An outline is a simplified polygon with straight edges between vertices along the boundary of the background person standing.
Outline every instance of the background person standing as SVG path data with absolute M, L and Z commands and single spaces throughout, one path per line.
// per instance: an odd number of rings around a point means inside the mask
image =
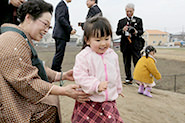
M 142 19 L 135 16 L 133 16 L 134 12 L 134 4 L 131 3 L 126 5 L 125 9 L 127 17 L 124 18 L 119 20 L 117 27 L 117 31 L 116 32 L 117 35 L 121 35 L 121 44 L 120 49 L 123 55 L 124 67 L 125 67 L 126 79 L 126 84 L 132 84 L 132 79 L 133 81 L 131 70 L 131 59 L 133 58 L 134 67 L 141 56 L 140 53 L 139 43 L 140 45 L 139 38 L 143 33 L 143 26 Z
M 76 32 L 76 30 L 75 30 L 71 27 L 69 19 L 69 15 L 67 3 L 69 3 L 73 0 L 61 0 L 58 4 L 55 11 L 55 24 L 53 32 L 53 36 L 51 36 L 55 39 L 56 51 L 55 56 L 54 56 L 51 69 L 52 69 L 59 72 L 61 71 L 61 67 L 63 60 L 65 52 L 66 42 L 69 42 L 70 38 L 70 34 L 75 34 Z
M 86 15 L 86 20 L 95 16 L 102 16 L 102 12 L 100 8 L 99 8 L 97 4 L 98 2 L 98 0 L 87 0 L 86 4 L 89 9 L 87 16 Z M 84 23 L 83 22 L 79 22 L 78 25 L 79 26 L 83 27 L 82 28 L 83 30 Z
M 17 16 L 16 11 L 18 6 L 19 6 L 24 2 L 27 0 L 0 0 L 0 26 L 4 23 L 8 23 L 19 24 L 19 22 L 17 20 Z M 1 35 L 1 30 L 0 33 Z

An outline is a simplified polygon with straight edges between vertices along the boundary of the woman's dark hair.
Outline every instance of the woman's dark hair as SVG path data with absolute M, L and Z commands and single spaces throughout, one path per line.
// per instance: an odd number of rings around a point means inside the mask
M 148 58 L 149 53 L 153 51 L 154 52 L 156 53 L 157 52 L 155 48 L 151 45 L 150 45 L 145 48 L 146 58 Z
M 83 47 L 82 49 L 86 47 L 87 46 L 89 46 L 86 44 L 86 40 L 87 42 L 91 37 L 95 37 L 98 38 L 106 36 L 111 36 L 112 38 L 112 31 L 111 26 L 109 22 L 106 18 L 99 16 L 95 16 L 97 17 L 93 17 L 87 20 L 84 25 L 83 29 L 84 29 L 83 43 Z
M 24 21 L 26 14 L 30 14 L 33 18 L 33 20 L 35 20 L 42 16 L 43 13 L 46 12 L 50 12 L 52 16 L 53 8 L 53 6 L 52 5 L 48 3 L 43 0 L 30 0 L 32 1 L 28 1 L 19 6 L 18 10 L 17 11 L 17 16 L 18 20 L 20 23 Z
M 95 0 L 96 5 L 98 2 L 98 0 Z

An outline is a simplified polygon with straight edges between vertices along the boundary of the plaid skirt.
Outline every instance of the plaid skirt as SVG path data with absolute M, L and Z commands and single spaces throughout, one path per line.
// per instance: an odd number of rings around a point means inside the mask
M 122 118 L 121 118 L 117 108 L 116 103 L 115 101 L 111 101 L 101 102 L 102 103 L 98 102 L 89 101 L 84 103 L 80 103 L 76 101 L 72 117 L 71 119 L 72 123 L 123 123 L 123 122 Z

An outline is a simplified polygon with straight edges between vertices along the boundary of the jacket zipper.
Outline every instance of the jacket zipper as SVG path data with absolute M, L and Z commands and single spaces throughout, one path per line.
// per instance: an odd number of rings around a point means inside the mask
M 104 55 L 101 55 L 103 61 L 105 74 L 105 80 L 108 81 L 107 66 L 104 62 Z M 108 101 L 108 90 L 106 88 L 105 93 L 105 101 Z

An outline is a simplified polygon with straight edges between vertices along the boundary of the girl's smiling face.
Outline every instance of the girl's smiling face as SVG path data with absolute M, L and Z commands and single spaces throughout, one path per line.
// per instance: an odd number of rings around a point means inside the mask
M 102 37 L 94 37 L 88 38 L 90 39 L 86 42 L 89 46 L 90 44 L 91 49 L 96 52 L 96 53 L 101 54 L 105 53 L 108 48 L 110 47 L 111 43 L 111 36 L 106 36 Z

